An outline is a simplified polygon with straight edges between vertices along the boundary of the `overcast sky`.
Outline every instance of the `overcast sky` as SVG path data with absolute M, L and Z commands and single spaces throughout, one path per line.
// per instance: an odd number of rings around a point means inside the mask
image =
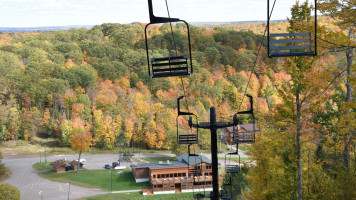
M 23 27 L 46 26 L 75 25 L 95 25 L 105 23 L 122 23 L 141 22 L 145 23 L 149 22 L 147 0 L 0 0 L 0 27 Z M 266 20 L 267 0 L 168 0 L 171 17 L 183 19 L 189 22 L 220 22 L 241 21 Z M 273 13 L 272 19 L 286 19 L 290 12 L 290 8 L 297 0 L 277 0 L 275 11 Z M 167 12 L 165 6 L 165 0 L 153 0 L 154 12 L 156 16 L 167 16 Z M 270 0 L 272 5 L 274 0 Z M 299 1 L 304 2 L 304 0 Z

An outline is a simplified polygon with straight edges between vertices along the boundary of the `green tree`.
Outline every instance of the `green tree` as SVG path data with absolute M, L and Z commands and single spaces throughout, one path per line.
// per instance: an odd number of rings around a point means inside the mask
M 334 24 L 341 28 L 337 32 L 329 31 L 325 38 L 327 38 L 327 45 L 333 48 L 337 47 L 340 51 L 344 51 L 346 56 L 346 76 L 344 76 L 346 88 L 346 94 L 344 112 L 347 119 L 355 111 L 351 109 L 354 105 L 355 100 L 353 96 L 352 89 L 353 89 L 352 85 L 355 81 L 353 72 L 355 65 L 353 64 L 354 60 L 356 44 L 355 37 L 356 20 L 354 16 L 356 16 L 356 12 L 355 8 L 356 4 L 356 0 L 318 0 L 320 12 L 327 14 L 335 20 Z M 342 129 L 343 135 L 343 164 L 346 171 L 344 181 L 344 199 L 348 199 L 352 196 L 350 185 L 352 184 L 350 179 L 351 175 L 351 146 L 355 144 L 354 139 L 355 130 L 350 127 L 355 123 L 355 119 L 351 117 L 347 123 L 339 123 L 351 128 L 347 129 Z
M 4 183 L 0 183 L 0 200 L 20 200 L 20 192 L 16 187 L 9 185 L 11 184 Z

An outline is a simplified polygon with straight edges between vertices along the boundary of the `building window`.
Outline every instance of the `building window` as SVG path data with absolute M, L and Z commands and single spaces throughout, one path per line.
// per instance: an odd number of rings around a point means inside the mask
M 156 177 L 156 175 L 153 175 L 154 180 Z
M 161 175 L 159 174 L 158 173 L 157 178 L 161 178 Z
M 204 173 L 204 176 L 208 176 L 208 173 Z
M 166 178 L 169 178 L 170 177 L 169 174 L 166 174 Z
M 183 175 L 180 173 L 178 173 L 178 177 L 181 177 Z
M 170 177 L 173 177 L 173 174 L 170 174 Z
M 162 173 L 161 178 L 165 178 L 165 174 L 163 174 Z
M 178 177 L 176 172 L 175 174 L 174 172 L 174 177 Z
M 186 173 L 183 173 L 183 176 L 186 177 Z

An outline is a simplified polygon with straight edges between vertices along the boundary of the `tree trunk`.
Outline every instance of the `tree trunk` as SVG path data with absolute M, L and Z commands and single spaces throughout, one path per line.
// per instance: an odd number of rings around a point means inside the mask
M 80 163 L 81 153 L 82 153 L 80 150 L 79 155 L 77 166 L 77 173 L 79 173 Z
M 349 137 L 352 133 L 351 134 L 351 130 L 350 130 L 345 134 L 344 139 L 344 148 L 343 153 L 344 163 L 343 163 L 346 170 L 344 186 L 345 186 L 344 191 L 344 199 L 349 199 L 350 192 L 349 189 L 349 184 L 350 160 L 350 148 Z M 346 70 L 347 74 L 346 81 L 346 94 L 345 103 L 347 103 L 351 101 L 352 95 L 352 87 L 350 82 L 348 78 L 352 76 L 352 63 L 354 55 L 354 50 L 352 47 L 348 47 L 346 51 L 347 64 L 347 68 Z M 348 37 L 351 39 L 353 34 L 353 28 L 349 29 Z M 346 114 L 350 114 L 351 110 L 349 110 L 344 113 Z
M 299 89 L 298 87 L 296 94 L 296 98 L 297 114 L 296 119 L 297 131 L 296 135 L 297 139 L 297 168 L 298 186 L 298 200 L 302 200 L 302 161 L 301 142 L 301 121 L 300 123 L 302 105 L 301 105 L 299 97 Z

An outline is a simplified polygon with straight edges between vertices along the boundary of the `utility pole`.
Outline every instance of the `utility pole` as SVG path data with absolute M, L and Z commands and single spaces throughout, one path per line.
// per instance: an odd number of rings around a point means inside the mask
M 212 200 L 219 200 L 219 184 L 218 169 L 218 165 L 217 144 L 217 129 L 222 128 L 224 128 L 232 126 L 237 125 L 237 117 L 238 116 L 234 115 L 234 123 L 224 122 L 217 122 L 216 119 L 216 112 L 215 107 L 211 107 L 210 110 L 210 122 L 202 122 L 198 124 L 192 124 L 191 118 L 189 121 L 190 126 L 197 127 L 197 128 L 210 129 L 211 133 L 211 150 L 212 166 L 212 170 L 213 182 L 212 180 L 213 186 L 213 193 L 211 197 Z

